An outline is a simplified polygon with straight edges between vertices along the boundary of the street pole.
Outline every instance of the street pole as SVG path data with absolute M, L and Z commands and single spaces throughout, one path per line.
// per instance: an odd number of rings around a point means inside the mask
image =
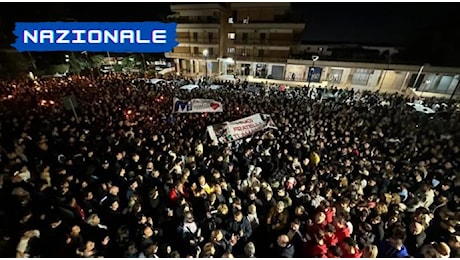
M 385 78 L 386 78 L 387 72 L 389 69 L 391 61 L 391 55 L 389 55 L 387 64 L 386 68 L 383 72 L 382 80 L 381 80 L 378 90 L 379 93 L 380 91 L 383 86 Z
M 419 70 L 418 74 L 417 75 L 413 86 L 414 86 L 415 89 L 417 85 L 417 84 L 422 72 L 423 72 L 424 66 L 425 65 L 422 65 Z
M 307 88 L 310 88 L 310 86 L 312 74 L 314 72 L 315 66 L 315 62 L 319 60 L 319 56 L 314 55 L 310 58 L 312 58 L 312 66 L 309 70 L 308 75 L 308 83 Z
M 208 74 L 208 65 L 207 56 L 205 56 L 205 67 L 206 65 L 205 72 L 205 76 L 207 82 Z
M 307 88 L 310 88 L 311 79 L 313 71 L 314 71 L 315 61 L 312 62 L 312 66 L 309 70 L 308 77 L 308 83 Z
M 209 53 L 208 49 L 204 49 L 202 53 L 205 59 L 205 77 L 206 83 L 207 85 L 208 69 L 208 65 L 207 60 Z
M 456 93 L 460 86 L 460 80 L 459 80 L 449 99 L 449 102 L 450 100 L 451 102 L 454 97 Z

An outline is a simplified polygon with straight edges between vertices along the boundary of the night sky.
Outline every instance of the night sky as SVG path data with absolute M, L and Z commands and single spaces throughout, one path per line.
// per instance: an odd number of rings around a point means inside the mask
M 460 45 L 460 16 L 458 12 L 460 5 L 456 3 L 292 3 L 295 16 L 302 17 L 307 24 L 307 29 L 304 36 L 304 42 L 341 43 L 357 43 L 387 46 L 391 45 L 411 48 L 414 52 L 418 52 L 427 59 L 435 57 L 439 58 L 440 54 L 449 52 L 445 59 L 455 56 L 452 60 L 460 60 L 460 53 L 458 49 Z M 73 18 L 79 21 L 137 21 L 158 20 L 170 13 L 169 3 L 129 3 L 0 3 L 0 26 L 4 27 L 12 21 L 34 21 L 61 20 L 65 18 Z
M 305 10 L 308 27 L 304 38 L 314 41 L 337 42 L 351 42 L 381 44 L 394 44 L 399 45 L 403 44 L 412 37 L 416 37 L 418 33 L 435 30 L 444 27 L 451 27 L 458 32 L 459 16 L 458 11 L 460 7 L 459 3 L 295 3 L 293 4 L 299 6 L 298 10 Z

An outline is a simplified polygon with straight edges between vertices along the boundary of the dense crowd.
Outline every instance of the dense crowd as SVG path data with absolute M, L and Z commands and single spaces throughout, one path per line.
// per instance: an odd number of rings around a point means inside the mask
M 460 167 L 460 117 L 453 102 L 435 106 L 436 100 L 426 100 L 425 104 L 438 108 L 437 114 L 418 113 L 405 103 L 414 101 L 399 95 L 385 95 L 348 90 L 299 88 L 287 90 L 268 85 L 257 91 L 246 91 L 247 82 L 223 83 L 219 90 L 202 88 L 191 91 L 178 90 L 174 83 L 161 83 L 155 86 L 133 85 L 130 76 L 108 75 L 92 79 L 81 77 L 0 83 L 1 104 L 0 235 L 0 255 L 12 257 L 218 257 L 303 257 L 324 258 L 431 257 L 437 258 L 460 257 L 460 190 L 457 179 Z M 209 139 L 206 127 L 213 124 L 236 120 L 257 113 L 270 114 L 277 127 L 228 144 L 216 144 Z M 172 98 L 209 98 L 224 103 L 224 113 L 172 114 Z M 63 97 L 75 95 L 75 113 L 64 106 Z

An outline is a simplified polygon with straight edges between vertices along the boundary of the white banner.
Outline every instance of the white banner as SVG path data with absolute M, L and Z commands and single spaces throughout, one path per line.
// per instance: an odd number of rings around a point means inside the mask
M 180 100 L 174 97 L 173 102 L 173 113 L 210 113 L 223 112 L 223 107 L 222 103 L 215 100 L 209 99 L 200 99 L 184 100 Z
M 256 114 L 251 116 L 234 121 L 221 124 L 212 125 L 207 128 L 210 138 L 214 141 L 220 143 L 226 143 L 250 136 L 259 131 L 263 130 L 267 128 L 271 128 L 276 129 L 276 127 L 272 120 L 270 116 L 265 114 Z

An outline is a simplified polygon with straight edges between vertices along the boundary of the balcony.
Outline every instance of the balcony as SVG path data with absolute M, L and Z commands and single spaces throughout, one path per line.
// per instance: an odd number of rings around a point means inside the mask
M 185 37 L 180 37 L 175 39 L 181 44 L 219 44 L 219 39 L 215 38 L 211 39 L 205 38 L 194 39 Z
M 187 59 L 205 59 L 205 57 L 200 53 L 184 53 L 170 52 L 166 52 L 165 55 L 166 58 L 170 58 Z M 209 54 L 207 58 L 208 59 L 217 59 L 217 55 L 212 54 L 214 55 Z
M 174 22 L 180 24 L 219 24 L 220 22 L 219 18 L 211 16 L 212 17 L 204 16 L 206 17 L 200 16 L 194 19 L 190 17 L 181 17 L 171 18 L 170 17 L 169 22 Z
M 296 43 L 294 40 L 269 40 L 251 39 L 238 39 L 234 40 L 234 45 L 238 45 L 257 46 L 282 46 L 289 47 Z
M 234 55 L 232 58 L 237 61 L 254 61 L 261 62 L 280 63 L 286 63 L 288 58 L 271 57 L 267 56 L 250 56 Z

